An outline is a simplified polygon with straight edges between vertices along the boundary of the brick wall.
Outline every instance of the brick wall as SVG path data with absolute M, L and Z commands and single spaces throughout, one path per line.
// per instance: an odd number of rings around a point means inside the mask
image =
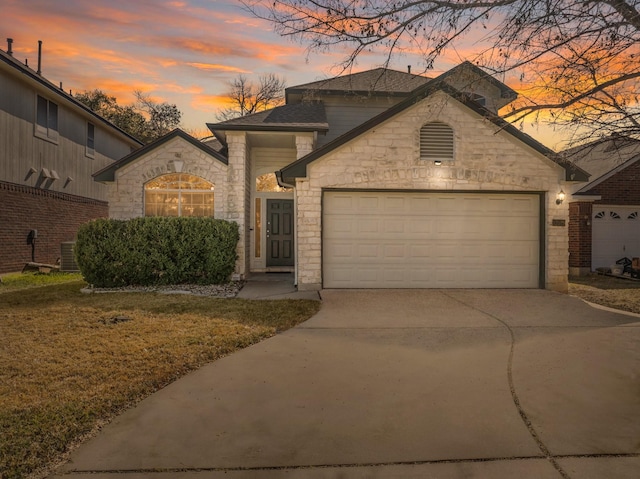
M 101 201 L 4 182 L 0 182 L 0 255 L 0 273 L 20 271 L 26 262 L 31 261 L 32 247 L 27 244 L 27 237 L 31 229 L 39 230 L 35 246 L 35 262 L 54 264 L 60 256 L 60 243 L 74 240 L 79 226 L 91 219 L 108 216 L 108 204 Z
M 640 205 L 640 160 L 610 177 L 584 193 L 591 195 L 598 195 L 602 198 L 593 202 L 574 202 L 570 204 L 569 237 L 569 266 L 571 274 L 582 274 L 592 271 L 592 208 L 593 204 L 618 205 Z
M 602 196 L 601 200 L 595 201 L 596 204 L 635 205 L 640 205 L 640 161 L 636 161 L 635 163 L 605 180 L 590 190 L 588 194 Z
M 592 239 L 592 230 L 591 226 L 592 216 L 592 202 L 574 202 L 569 205 L 569 263 L 570 273 L 579 274 L 586 271 L 590 271 L 591 267 Z

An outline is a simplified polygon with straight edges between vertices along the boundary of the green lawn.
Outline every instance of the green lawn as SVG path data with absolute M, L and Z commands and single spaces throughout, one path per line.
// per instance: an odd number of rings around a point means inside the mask
M 79 291 L 85 284 L 78 276 L 36 274 L 14 279 L 11 275 L 4 276 L 0 289 L 0 470 L 2 479 L 22 478 L 39 471 L 43 473 L 98 426 L 155 391 L 194 369 L 287 329 L 311 317 L 320 307 L 319 302 L 298 300 L 254 301 L 145 293 L 84 294 Z

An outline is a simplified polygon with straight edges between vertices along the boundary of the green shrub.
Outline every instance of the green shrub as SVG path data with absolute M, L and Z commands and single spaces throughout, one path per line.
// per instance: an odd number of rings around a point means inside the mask
M 234 269 L 236 258 L 236 246 L 239 239 L 238 224 L 231 222 L 209 218 L 146 217 L 127 220 L 98 219 L 82 225 L 78 232 L 74 252 L 78 266 L 87 282 L 97 287 L 116 287 L 130 285 L 152 285 L 193 283 L 204 284 L 217 284 L 227 282 Z

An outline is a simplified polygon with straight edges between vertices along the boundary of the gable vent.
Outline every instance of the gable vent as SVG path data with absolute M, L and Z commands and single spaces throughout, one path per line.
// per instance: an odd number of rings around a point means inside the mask
M 453 129 L 447 124 L 440 122 L 431 122 L 422 126 L 420 133 L 420 157 L 422 160 L 439 161 L 454 161 L 454 136 Z

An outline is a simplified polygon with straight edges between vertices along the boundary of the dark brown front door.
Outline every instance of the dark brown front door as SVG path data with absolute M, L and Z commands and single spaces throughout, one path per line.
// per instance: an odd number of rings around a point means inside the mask
M 293 210 L 293 200 L 267 199 L 267 267 L 272 266 L 294 266 Z

